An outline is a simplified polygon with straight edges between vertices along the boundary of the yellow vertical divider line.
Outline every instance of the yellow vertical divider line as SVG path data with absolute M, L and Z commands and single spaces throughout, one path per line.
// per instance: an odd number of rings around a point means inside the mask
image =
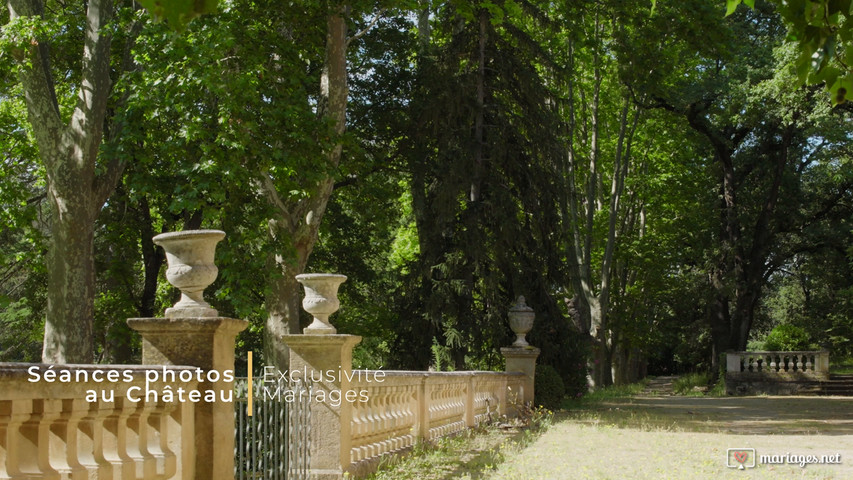
M 253 359 L 252 355 L 253 355 L 252 351 L 248 351 L 248 369 L 248 389 L 247 412 L 248 410 L 247 416 L 251 417 L 253 414 L 253 382 L 252 371 L 253 367 L 252 365 Z

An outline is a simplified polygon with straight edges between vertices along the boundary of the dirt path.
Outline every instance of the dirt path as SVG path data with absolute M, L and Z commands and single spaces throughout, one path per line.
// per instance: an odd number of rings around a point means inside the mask
M 493 473 L 485 477 L 491 480 L 564 479 L 680 479 L 853 479 L 853 398 L 831 397 L 753 397 L 721 398 L 666 396 L 642 396 L 602 404 L 593 410 L 575 411 L 563 415 L 542 437 L 498 467 Z M 841 464 L 812 464 L 803 468 L 798 465 L 761 463 L 761 455 L 789 456 L 778 460 L 799 460 L 799 456 L 840 456 Z M 755 458 L 757 467 L 741 470 L 727 467 L 727 462 L 737 465 L 728 449 L 751 449 L 746 464 Z

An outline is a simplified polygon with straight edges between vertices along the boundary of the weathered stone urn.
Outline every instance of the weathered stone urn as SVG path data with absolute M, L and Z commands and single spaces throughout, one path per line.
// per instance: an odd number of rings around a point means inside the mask
M 169 283 L 181 290 L 181 298 L 174 306 L 166 309 L 165 317 L 218 317 L 218 312 L 203 300 L 203 291 L 217 278 L 218 269 L 214 263 L 215 245 L 225 237 L 225 233 L 218 230 L 189 230 L 180 232 L 171 232 L 158 235 L 153 238 L 154 243 L 164 248 L 168 265 L 166 276 Z
M 304 334 L 319 335 L 331 335 L 336 333 L 336 329 L 329 323 L 328 317 L 338 310 L 340 305 L 337 295 L 339 286 L 348 278 L 344 275 L 323 273 L 303 274 L 294 277 L 304 286 L 305 294 L 302 304 L 304 310 L 313 316 L 313 323 L 304 329 Z
M 508 315 L 510 326 L 513 331 L 518 337 L 512 345 L 513 347 L 527 347 L 529 345 L 525 338 L 526 334 L 532 329 L 534 321 L 535 314 L 532 308 L 526 305 L 526 301 L 524 296 L 519 296 L 515 305 L 509 311 Z

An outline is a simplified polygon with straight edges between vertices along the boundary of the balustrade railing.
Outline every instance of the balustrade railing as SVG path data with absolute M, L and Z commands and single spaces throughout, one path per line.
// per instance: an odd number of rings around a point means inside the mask
M 179 389 L 186 393 L 195 389 L 199 382 L 178 380 L 182 371 L 188 371 L 194 375 L 195 369 L 188 367 L 156 367 L 175 373 L 175 380 L 146 377 L 146 371 L 153 367 L 117 365 L 64 365 L 0 364 L 0 465 L 0 480 L 36 479 L 72 479 L 107 478 L 116 480 L 145 479 L 194 479 L 193 465 L 195 442 L 194 402 L 178 401 Z M 162 393 L 167 390 L 176 398 L 169 399 Z
M 789 351 L 785 352 L 773 351 L 755 351 L 753 352 L 727 352 L 727 372 L 736 374 L 744 372 L 770 374 L 790 374 L 797 373 L 814 376 L 827 376 L 829 372 L 829 351 Z
M 351 461 L 355 470 L 359 470 L 359 464 L 370 463 L 384 455 L 399 452 L 411 447 L 420 440 L 434 440 L 495 419 L 508 411 L 508 400 L 522 399 L 525 375 L 521 373 L 487 372 L 433 372 L 383 371 L 382 381 L 376 381 L 373 372 L 362 371 L 350 385 L 354 391 L 364 392 L 363 401 L 353 402 L 351 429 Z

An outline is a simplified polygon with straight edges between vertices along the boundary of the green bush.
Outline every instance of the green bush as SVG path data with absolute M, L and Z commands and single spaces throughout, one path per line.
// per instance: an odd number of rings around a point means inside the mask
M 808 350 L 810 347 L 810 339 L 808 333 L 802 328 L 789 324 L 783 324 L 775 326 L 764 340 L 764 349 L 768 351 L 787 351 Z
M 550 410 L 556 410 L 560 408 L 565 392 L 564 384 L 559 373 L 551 365 L 537 365 L 534 381 L 535 396 L 534 401 L 535 405 L 544 407 Z

